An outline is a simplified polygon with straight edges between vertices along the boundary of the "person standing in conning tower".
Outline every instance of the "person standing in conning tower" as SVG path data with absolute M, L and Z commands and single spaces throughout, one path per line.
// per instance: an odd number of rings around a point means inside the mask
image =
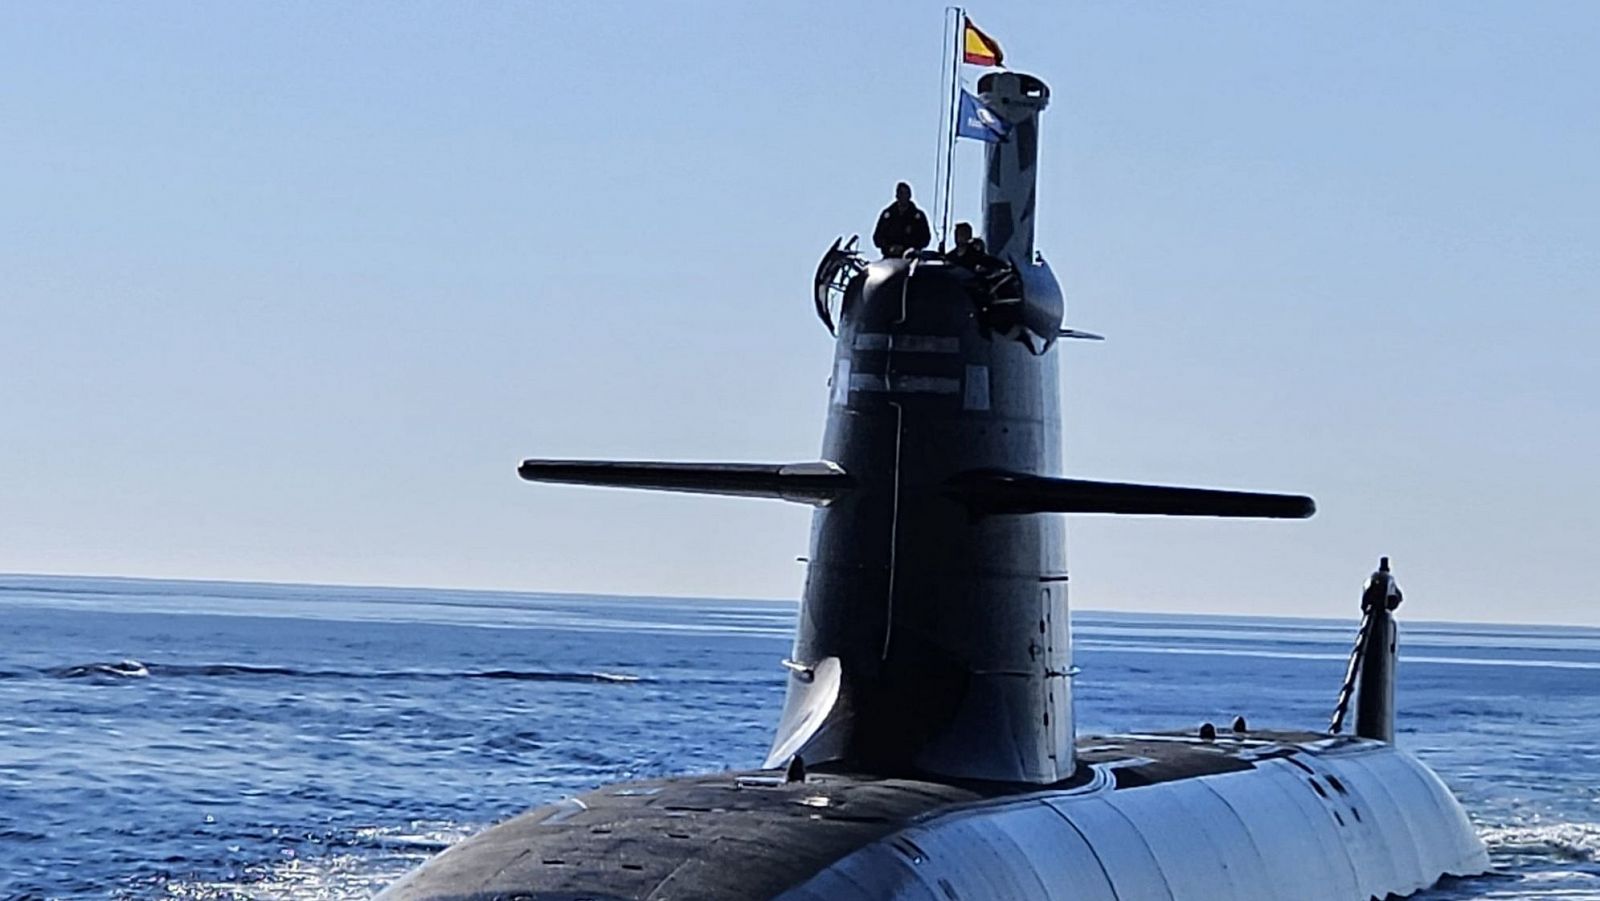
M 931 240 L 931 231 L 925 215 L 912 201 L 912 191 L 909 184 L 901 182 L 896 185 L 896 200 L 882 211 L 873 234 L 873 242 L 886 257 L 900 257 L 909 249 L 921 250 L 927 247 Z

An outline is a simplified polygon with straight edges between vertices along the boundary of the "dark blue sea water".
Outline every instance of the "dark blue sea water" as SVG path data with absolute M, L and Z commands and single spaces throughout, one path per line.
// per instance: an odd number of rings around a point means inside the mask
M 0 577 L 0 898 L 361 899 L 428 855 L 501 818 L 604 781 L 758 765 L 777 716 L 795 607 L 789 603 L 605 598 L 500 593 L 100 579 Z M 1432 765 L 1462 796 L 1501 873 L 1429 892 L 1428 897 L 1600 899 L 1600 629 L 1405 623 L 1402 641 L 1402 742 Z M 1137 730 L 1229 721 L 1238 712 L 1262 726 L 1322 727 L 1339 684 L 1354 622 L 1076 613 L 1079 723 L 1088 731 Z

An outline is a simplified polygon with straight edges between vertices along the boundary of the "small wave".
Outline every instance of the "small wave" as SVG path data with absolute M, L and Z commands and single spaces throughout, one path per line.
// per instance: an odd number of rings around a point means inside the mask
M 304 844 L 292 841 L 292 830 L 271 830 L 276 853 L 269 857 L 240 860 L 236 847 L 226 863 L 200 869 L 212 871 L 210 877 L 169 872 L 168 866 L 126 878 L 127 891 L 114 897 L 148 897 L 156 889 L 161 897 L 186 901 L 231 901 L 235 899 L 367 899 L 422 861 L 482 828 L 453 822 L 416 821 L 406 826 L 360 828 L 351 833 L 306 834 Z
M 150 675 L 149 667 L 137 660 L 126 659 L 113 662 L 98 662 L 54 668 L 45 671 L 50 675 L 60 678 L 80 678 L 100 676 L 119 678 L 144 678 Z
M 353 838 L 358 843 L 375 848 L 413 850 L 432 855 L 485 828 L 480 824 L 468 824 L 445 820 L 414 820 L 405 826 L 367 827 L 355 830 Z
M 0 842 L 35 843 L 49 841 L 50 837 L 44 834 L 9 828 L 0 827 Z
M 122 660 L 113 662 L 96 662 L 44 669 L 43 673 L 58 678 L 81 678 L 99 676 L 122 678 L 169 677 L 219 677 L 256 676 L 335 679 L 430 680 L 475 679 L 620 684 L 650 681 L 639 676 L 606 672 L 580 672 L 525 670 L 496 670 L 445 672 L 435 671 L 353 671 L 226 663 L 212 664 L 175 664 L 145 663 L 135 660 Z
M 219 676 L 252 675 L 283 676 L 318 675 L 318 673 L 303 671 L 288 667 L 229 664 L 184 665 L 172 664 L 151 664 L 150 669 L 155 675 L 186 676 Z
M 603 672 L 574 673 L 495 670 L 462 674 L 467 678 L 544 681 L 598 682 L 609 683 L 628 683 L 642 681 L 641 677 L 629 675 Z
M 489 750 L 519 752 L 533 750 L 539 750 L 545 747 L 546 738 L 536 731 L 527 730 L 491 735 L 481 742 Z
M 1600 863 L 1600 823 L 1549 823 L 1538 825 L 1493 827 L 1482 830 L 1481 836 L 1492 853 L 1511 855 L 1528 855 L 1580 863 Z

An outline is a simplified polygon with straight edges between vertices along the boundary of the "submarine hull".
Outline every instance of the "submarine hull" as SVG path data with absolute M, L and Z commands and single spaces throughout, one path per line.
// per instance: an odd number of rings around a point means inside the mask
M 1485 849 L 1450 791 L 1414 757 L 1384 742 L 1312 733 L 1254 733 L 1202 741 L 1187 733 L 1085 737 L 1078 742 L 1079 774 L 1060 786 L 930 781 L 817 771 L 790 782 L 768 771 L 686 777 L 611 786 L 515 817 L 445 851 L 378 896 L 381 901 L 573 901 L 769 899 L 800 901 L 1000 899 L 1172 899 L 1283 899 L 1355 901 L 1412 894 L 1448 876 L 1478 875 L 1489 868 Z
M 1382 740 L 1315 733 L 1155 734 L 1075 739 L 1063 513 L 1304 518 L 1315 510 L 1309 497 L 1069 479 L 1064 476 L 1059 372 L 1064 300 L 1057 279 L 1033 246 L 1038 170 L 1038 115 L 1049 102 L 1048 87 L 1032 76 L 1006 71 L 985 74 L 978 87 L 984 104 L 1009 124 L 1012 138 L 987 147 L 983 226 L 993 255 L 919 253 L 868 263 L 830 248 L 812 297 L 838 289 L 837 321 L 824 301 L 817 308 L 836 340 L 822 460 L 806 465 L 528 459 L 518 471 L 528 480 L 785 499 L 817 506 L 783 713 L 764 771 L 676 778 L 604 788 L 509 820 L 442 853 L 380 895 L 386 901 L 744 901 L 1155 899 L 1353 901 L 1409 895 L 1447 876 L 1483 873 L 1487 855 L 1456 800 L 1419 761 Z M 1363 735 L 1391 736 L 1392 705 L 1378 704 Z M 1392 683 L 1392 666 L 1380 664 L 1364 683 Z

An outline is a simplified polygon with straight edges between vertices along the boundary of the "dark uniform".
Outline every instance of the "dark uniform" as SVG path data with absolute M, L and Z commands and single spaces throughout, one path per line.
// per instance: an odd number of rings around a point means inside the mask
M 956 245 L 946 256 L 951 263 L 970 269 L 980 274 L 988 274 L 1005 268 L 1005 263 L 987 252 L 982 239 L 974 238 Z
M 908 249 L 923 250 L 931 242 L 931 231 L 925 215 L 913 202 L 906 201 L 903 205 L 897 200 L 882 212 L 873 233 L 873 242 L 886 257 L 900 256 Z

